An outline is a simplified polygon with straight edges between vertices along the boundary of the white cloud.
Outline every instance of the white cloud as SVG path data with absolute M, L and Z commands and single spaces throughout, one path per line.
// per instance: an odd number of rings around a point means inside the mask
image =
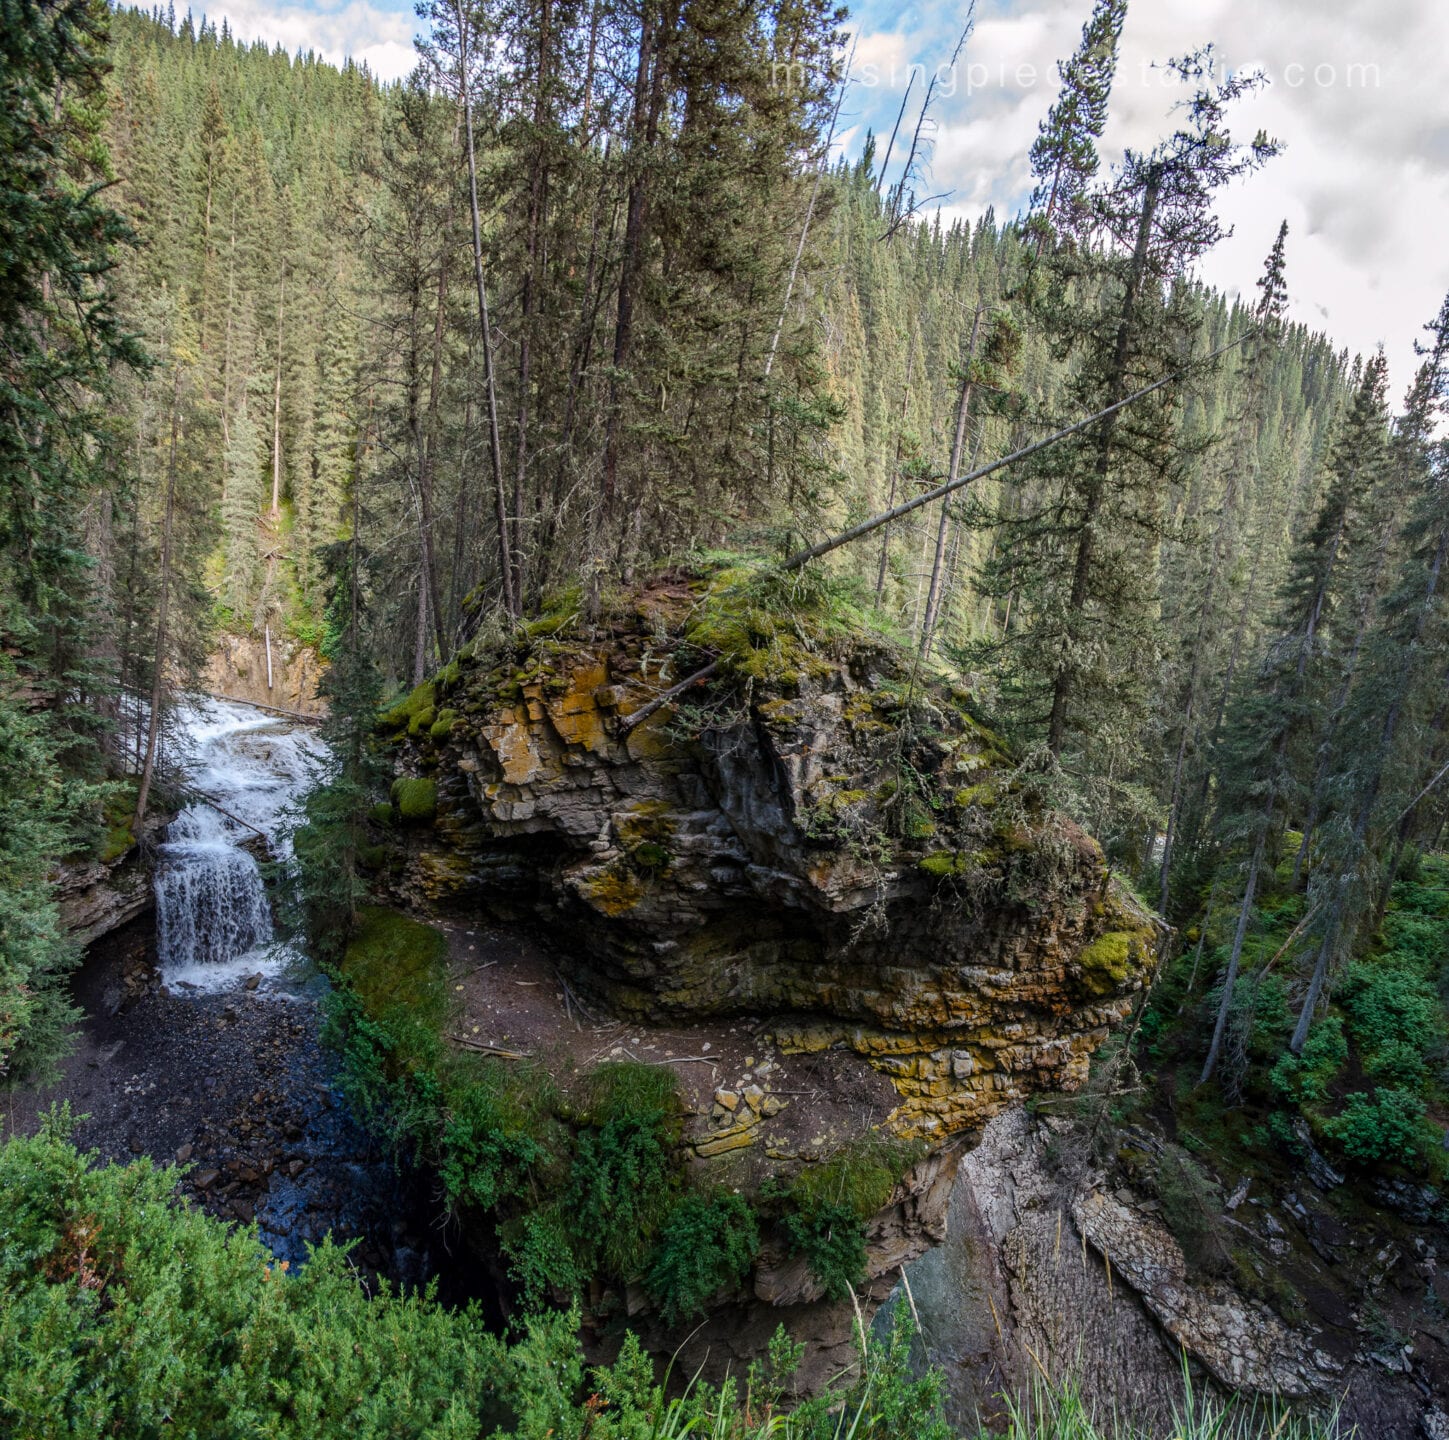
M 367 65 L 375 76 L 388 81 L 408 74 L 417 61 L 412 39 L 416 26 L 411 12 L 385 9 L 364 0 L 348 0 L 342 4 L 322 4 L 319 8 L 271 3 L 267 0 L 225 0 L 217 6 L 196 3 L 194 9 L 219 25 L 224 16 L 236 38 L 249 42 L 259 38 L 273 45 L 280 43 L 287 51 L 313 50 L 335 64 L 349 58 Z
M 1147 148 L 1171 127 L 1171 105 L 1183 92 L 1163 87 L 1157 62 L 1212 41 L 1230 67 L 1265 69 L 1274 83 L 1236 109 L 1234 132 L 1248 140 L 1260 126 L 1285 143 L 1284 153 L 1223 198 L 1222 212 L 1237 230 L 1204 264 L 1204 277 L 1228 291 L 1251 290 L 1282 218 L 1290 221 L 1289 284 L 1294 314 L 1356 352 L 1386 343 L 1396 391 L 1406 388 L 1415 362 L 1411 342 L 1436 312 L 1449 280 L 1449 99 L 1449 5 L 1410 0 L 1200 0 L 1138 0 L 1129 13 L 1104 151 L 1111 160 L 1126 146 Z M 964 57 L 956 93 L 939 102 L 928 191 L 952 190 L 947 212 L 974 219 L 990 203 L 1003 215 L 1021 204 L 1030 185 L 1025 153 L 1056 91 L 1055 62 L 1073 49 L 1091 0 L 1000 0 L 987 6 Z M 891 11 L 866 0 L 861 50 L 935 66 L 954 42 L 934 15 Z M 859 131 L 899 104 L 899 92 L 857 105 Z M 1020 66 L 1034 67 L 1034 83 L 1022 83 Z

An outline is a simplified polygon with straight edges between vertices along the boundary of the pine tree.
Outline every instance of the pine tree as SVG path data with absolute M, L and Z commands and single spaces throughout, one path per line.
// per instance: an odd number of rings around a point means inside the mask
M 1057 65 L 1062 89 L 1042 125 L 1029 155 L 1036 184 L 1030 200 L 1028 228 L 1036 251 L 1058 237 L 1084 238 L 1091 225 L 1090 189 L 1097 176 L 1099 164 L 1097 145 L 1105 128 L 1120 39 L 1127 12 L 1127 0 L 1096 0 L 1092 14 L 1083 28 L 1080 44 L 1072 58 Z
M 1215 1024 L 1200 1083 L 1210 1080 L 1221 1054 L 1239 968 L 1271 836 L 1296 797 L 1299 772 L 1294 748 L 1312 722 L 1322 677 L 1325 627 L 1330 624 L 1346 555 L 1362 538 L 1360 523 L 1366 502 L 1383 476 L 1388 419 L 1384 390 L 1386 365 L 1381 352 L 1365 368 L 1354 404 L 1334 451 L 1327 487 L 1313 527 L 1296 547 L 1280 600 L 1277 637 L 1233 720 L 1230 753 L 1219 766 L 1225 793 L 1220 805 L 1225 844 L 1247 840 L 1250 852 Z
M 974 646 L 975 657 L 1003 667 L 1006 697 L 1022 740 L 1040 745 L 1082 788 L 1099 791 L 1084 803 L 1098 828 L 1111 828 L 1114 809 L 1144 807 L 1134 783 L 1142 763 L 1149 680 L 1157 671 L 1157 553 L 1166 531 L 1161 497 L 1179 483 L 1192 456 L 1179 427 L 1176 390 L 1170 386 L 1125 411 L 1118 411 L 1046 455 L 1032 477 L 1046 490 L 1022 516 L 995 515 L 1001 538 L 985 587 L 1017 605 L 1017 625 L 1007 635 Z M 1093 198 L 1094 222 L 1106 241 L 1103 249 L 1062 247 L 1047 256 L 1032 296 L 1061 356 L 1081 356 L 1066 388 L 1074 418 L 1107 410 L 1181 366 L 1200 322 L 1200 299 L 1184 273 L 1224 232 L 1212 209 L 1215 192 L 1274 153 L 1262 135 L 1249 147 L 1234 146 L 1227 133 L 1226 111 L 1251 82 L 1208 83 L 1210 56 L 1195 56 L 1178 63 L 1181 75 L 1202 85 L 1189 108 L 1188 125 L 1147 155 L 1129 152 L 1117 177 Z

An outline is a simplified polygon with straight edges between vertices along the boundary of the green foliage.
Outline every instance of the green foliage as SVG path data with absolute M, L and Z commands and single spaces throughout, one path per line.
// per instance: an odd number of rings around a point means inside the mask
M 509 1275 L 519 1287 L 519 1298 L 525 1310 L 536 1313 L 543 1311 L 557 1296 L 576 1297 L 588 1283 L 590 1272 L 579 1262 L 572 1224 L 567 1220 L 559 1203 L 543 1208 L 533 1208 L 501 1225 L 498 1232 L 502 1249 L 509 1261 Z
M 684 1194 L 666 1217 L 648 1276 L 649 1289 L 659 1301 L 665 1323 L 675 1326 L 704 1313 L 707 1300 L 719 1290 L 739 1284 L 748 1273 L 759 1248 L 758 1224 L 750 1204 L 738 1194 L 720 1189 L 705 1193 L 694 1191 Z
M 249 1229 L 234 1229 L 173 1201 L 178 1173 L 146 1163 L 99 1169 L 55 1136 L 11 1140 L 0 1152 L 0 1188 L 7 1200 L 0 1240 L 0 1430 L 13 1435 L 158 1437 L 169 1434 L 296 1437 L 300 1440 L 409 1436 L 478 1437 L 482 1403 L 511 1380 L 507 1356 L 476 1310 L 444 1310 L 427 1295 L 399 1296 L 383 1285 L 372 1300 L 360 1289 L 345 1250 L 324 1242 L 297 1274 L 284 1273 Z
M 1415 969 L 1386 956 L 1378 960 L 1354 963 L 1340 991 L 1340 1001 L 1347 1013 L 1349 1033 L 1362 1052 L 1367 1072 L 1391 1084 L 1416 1085 L 1422 1078 L 1429 1052 L 1445 1033 L 1443 1005 L 1432 984 Z
M 1312 1028 L 1300 1054 L 1296 1056 L 1286 1050 L 1272 1067 L 1271 1080 L 1276 1091 L 1292 1104 L 1321 1103 L 1329 1097 L 1329 1088 L 1348 1062 L 1348 1046 L 1341 1017 L 1327 1016 Z
M 872 636 L 880 643 L 889 643 L 883 621 L 872 608 L 867 594 L 857 580 L 818 569 L 787 573 L 767 563 L 728 556 L 731 561 L 711 574 L 685 626 L 684 637 L 692 647 L 710 656 L 720 656 L 731 671 L 750 680 L 791 689 L 820 665 L 817 655 L 844 640 Z
M 88 808 L 97 806 L 100 792 L 66 777 L 58 762 L 56 741 L 43 716 L 20 704 L 9 688 L 13 682 L 7 658 L 0 654 L 0 858 L 0 1086 L 17 1083 L 48 1071 L 65 1047 L 67 1026 L 76 1014 L 68 998 L 67 977 L 77 955 L 61 925 L 50 885 L 52 868 L 77 845 Z
M 403 821 L 418 824 L 430 823 L 435 816 L 437 800 L 436 782 L 428 778 L 398 778 L 392 785 L 391 793 L 393 802 Z
M 619 1110 L 609 1113 L 599 1126 L 581 1129 L 563 1204 L 577 1250 L 613 1275 L 626 1278 L 641 1273 L 678 1187 L 677 1130 L 664 1110 Z
M 440 1156 L 439 1173 L 450 1205 L 469 1204 L 485 1212 L 523 1191 L 531 1168 L 546 1158 L 546 1148 L 534 1131 L 539 1100 L 547 1104 L 548 1086 L 539 1086 L 532 1072 L 515 1080 L 501 1064 L 469 1066 L 466 1078 L 453 1074 L 445 1088 L 447 1111 L 439 1143 Z
M 1196 1270 L 1211 1276 L 1224 1274 L 1231 1266 L 1231 1249 L 1222 1220 L 1223 1203 L 1220 1189 L 1199 1163 L 1180 1146 L 1165 1146 L 1155 1166 L 1155 1182 L 1164 1221 L 1180 1244 L 1188 1264 Z
M 1325 1133 L 1339 1144 L 1347 1157 L 1363 1167 L 1391 1162 L 1413 1170 L 1423 1169 L 1435 1156 L 1440 1134 L 1425 1121 L 1425 1103 L 1419 1095 L 1403 1089 L 1382 1087 L 1371 1094 L 1356 1092 L 1347 1096 L 1343 1113 L 1325 1122 Z
M 812 1274 L 829 1299 L 846 1299 L 865 1278 L 867 1258 L 862 1221 L 851 1206 L 832 1200 L 811 1196 L 799 1208 L 786 1212 L 782 1223 L 792 1253 L 804 1257 Z
M 422 717 L 426 715 L 428 725 L 432 725 L 436 706 L 436 685 L 430 680 L 419 685 L 406 696 L 379 715 L 377 720 L 378 728 L 384 731 L 406 730 L 410 734 L 417 734 L 423 723 Z

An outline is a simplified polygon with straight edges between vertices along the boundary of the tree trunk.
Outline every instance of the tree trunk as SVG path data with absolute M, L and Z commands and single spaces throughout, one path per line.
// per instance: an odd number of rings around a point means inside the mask
M 942 572 L 949 523 L 950 503 L 948 499 L 942 499 L 935 549 L 920 639 L 920 652 L 923 658 L 929 658 L 940 604 Z M 947 472 L 952 479 L 959 474 L 967 429 L 973 389 L 972 368 L 976 356 L 979 331 L 983 308 L 978 305 L 974 318 L 968 347 L 967 364 L 963 373 L 958 401 L 957 420 Z
M 514 592 L 521 602 L 525 591 L 525 562 L 521 534 L 528 455 L 528 436 L 532 351 L 536 298 L 539 285 L 539 244 L 547 193 L 547 168 L 538 153 L 531 163 L 524 264 L 520 297 L 515 468 L 513 482 L 513 535 L 512 558 Z M 533 117 L 535 140 L 541 135 L 546 112 L 545 100 L 548 77 L 548 49 L 550 42 L 550 0 L 540 0 L 538 27 L 538 60 Z
M 280 413 L 283 359 L 285 287 L 285 264 L 280 271 L 276 339 L 277 351 L 274 387 L 272 481 L 270 514 L 274 522 L 279 518 L 282 466 L 280 431 Z
M 481 348 L 483 352 L 491 470 L 494 484 L 501 594 L 505 613 L 514 620 L 520 615 L 519 601 L 513 586 L 509 522 L 498 418 L 492 336 L 484 274 L 476 156 L 472 112 L 470 63 L 468 45 L 470 19 L 461 0 L 456 0 L 453 13 L 459 36 L 459 82 L 466 140 L 473 260 Z
M 1271 818 L 1261 821 L 1250 862 L 1244 894 L 1241 904 L 1231 952 L 1223 983 L 1223 991 L 1208 1052 L 1198 1084 L 1206 1084 L 1213 1074 L 1220 1057 L 1233 995 L 1263 859 Z M 1271 797 L 1267 815 L 1273 814 Z
M 671 2 L 664 17 L 656 17 L 654 2 L 646 0 L 641 27 L 628 160 L 634 172 L 629 191 L 616 306 L 615 336 L 603 459 L 603 502 L 606 516 L 612 512 L 617 486 L 618 443 L 622 401 L 620 378 L 628 366 L 632 345 L 634 312 L 648 229 L 650 195 L 650 173 L 664 101 L 664 71 L 659 34 L 668 35 L 674 28 L 676 6 Z
M 160 561 L 159 592 L 151 690 L 145 749 L 137 795 L 133 826 L 135 833 L 139 836 L 146 812 L 155 771 L 164 696 L 166 660 L 169 630 L 169 608 L 180 417 L 180 365 L 174 361 L 171 425 Z
M 886 510 L 894 508 L 900 476 L 904 424 L 909 402 L 914 360 L 916 335 L 913 330 L 907 360 L 907 369 L 903 388 L 895 452 Z M 889 563 L 890 531 L 887 527 L 882 533 L 881 548 L 875 592 L 876 605 L 881 603 Z

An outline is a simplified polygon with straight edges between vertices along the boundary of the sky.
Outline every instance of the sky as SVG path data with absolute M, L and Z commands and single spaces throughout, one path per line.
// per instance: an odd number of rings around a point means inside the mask
M 1261 128 L 1283 143 L 1283 153 L 1224 195 L 1219 209 L 1235 232 L 1203 262 L 1202 278 L 1228 292 L 1251 291 L 1282 219 L 1290 225 L 1288 284 L 1292 317 L 1324 330 L 1352 352 L 1387 348 L 1393 391 L 1401 397 L 1416 365 L 1412 343 L 1440 307 L 1449 282 L 1449 6 L 1443 0 L 1135 0 L 1129 10 L 1103 152 L 1109 164 L 1126 147 L 1145 149 L 1172 130 L 1172 106 L 1183 97 L 1157 62 L 1214 43 L 1223 64 L 1235 72 L 1262 70 L 1270 83 L 1235 108 L 1234 133 L 1248 141 Z M 954 68 L 949 63 L 967 13 L 966 6 L 859 0 L 848 24 L 856 36 L 855 62 L 836 139 L 847 155 L 857 155 L 869 128 L 888 138 L 912 65 L 920 66 L 907 113 L 909 127 L 928 79 L 939 72 L 922 193 L 941 196 L 931 207 L 974 220 L 991 204 L 1002 218 L 1020 209 L 1030 189 L 1027 150 L 1057 90 L 1056 61 L 1073 51 L 1092 0 L 977 0 L 976 26 Z M 206 11 L 217 22 L 224 14 L 239 37 L 316 50 L 334 61 L 350 55 L 387 79 L 410 70 L 415 17 L 406 0 L 224 0 Z M 891 180 L 904 151 L 899 140 Z

